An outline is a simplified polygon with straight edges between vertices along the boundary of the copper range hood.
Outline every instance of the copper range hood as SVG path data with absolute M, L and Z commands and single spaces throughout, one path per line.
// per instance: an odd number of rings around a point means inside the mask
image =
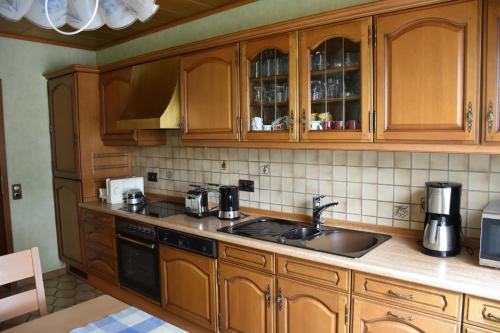
M 180 109 L 179 76 L 180 70 L 180 57 L 173 57 L 134 66 L 132 72 L 131 85 L 129 97 L 127 106 L 117 122 L 117 128 L 122 129 L 179 129 L 181 124 Z

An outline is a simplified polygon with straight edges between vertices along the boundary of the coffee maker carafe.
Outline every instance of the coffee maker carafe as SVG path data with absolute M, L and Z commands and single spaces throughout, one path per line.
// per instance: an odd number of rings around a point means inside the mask
M 460 183 L 448 182 L 426 182 L 425 205 L 425 222 L 422 253 L 438 257 L 444 257 L 455 256 L 460 252 L 461 230 L 461 226 L 460 203 L 462 186 Z

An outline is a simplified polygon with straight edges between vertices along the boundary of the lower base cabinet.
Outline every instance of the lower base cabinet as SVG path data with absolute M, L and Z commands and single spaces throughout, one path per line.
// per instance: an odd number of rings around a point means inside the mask
M 336 333 L 344 333 L 348 331 L 349 320 L 348 311 L 349 297 L 345 294 L 314 286 L 305 284 L 292 280 L 279 277 L 277 281 L 278 332 L 282 333 L 301 332 L 311 333 L 313 332 Z
M 216 332 L 217 328 L 216 273 L 216 260 L 212 258 L 207 257 L 170 247 L 162 245 L 160 247 L 160 266 L 162 297 L 162 307 L 175 314 L 210 330 Z
M 353 297 L 352 333 L 447 333 L 460 333 L 460 323 L 428 315 L 381 303 L 356 297 Z
M 224 262 L 220 262 L 220 279 L 219 283 L 221 320 L 220 332 L 237 333 L 243 332 L 248 333 L 270 333 L 274 332 L 274 324 L 275 318 L 274 314 L 275 306 L 274 277 L 273 275 L 235 266 Z

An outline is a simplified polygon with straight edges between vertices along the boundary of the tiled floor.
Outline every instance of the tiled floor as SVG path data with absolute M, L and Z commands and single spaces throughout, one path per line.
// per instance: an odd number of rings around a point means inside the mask
M 65 271 L 61 270 L 44 274 L 44 283 L 48 312 L 51 313 L 94 298 L 103 294 L 101 291 L 94 288 L 83 281 L 68 274 Z M 0 323 L 0 331 L 34 319 L 38 317 L 38 312 L 34 312 L 2 323 Z M 34 285 L 34 281 L 28 281 L 18 285 L 18 291 L 15 292 L 32 289 Z M 0 298 L 5 297 L 6 292 L 0 292 Z

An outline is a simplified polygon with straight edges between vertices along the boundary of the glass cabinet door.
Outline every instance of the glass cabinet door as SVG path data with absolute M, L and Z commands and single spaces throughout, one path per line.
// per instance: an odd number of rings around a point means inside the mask
M 371 102 L 370 97 L 371 49 L 367 42 L 372 19 L 367 19 L 360 21 L 308 30 L 301 32 L 301 75 L 302 113 L 301 118 L 302 126 L 301 139 L 305 141 L 339 140 L 352 141 L 370 141 L 372 137 L 370 130 L 370 116 Z
M 295 117 L 294 110 L 296 110 L 296 55 L 296 32 L 271 38 L 243 43 L 241 47 L 243 63 L 242 68 L 242 104 L 243 140 L 286 141 L 296 141 Z
M 486 104 L 483 109 L 485 113 L 483 119 L 485 120 L 483 129 L 484 141 L 492 143 L 500 143 L 500 85 L 498 84 L 500 81 L 500 2 L 497 0 L 489 0 L 487 4 L 487 29 L 486 34 L 487 38 L 486 47 L 486 69 L 485 73 L 486 79 Z

